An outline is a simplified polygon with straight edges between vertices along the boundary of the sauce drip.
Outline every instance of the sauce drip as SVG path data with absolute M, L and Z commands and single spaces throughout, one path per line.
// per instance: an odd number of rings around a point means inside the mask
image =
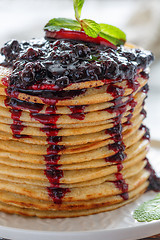
M 160 177 L 158 176 L 156 172 L 153 168 L 148 159 L 147 158 L 144 160 L 147 160 L 147 163 L 145 168 L 150 172 L 149 183 L 150 183 L 148 189 L 149 190 L 153 190 L 157 192 L 160 192 Z
M 11 117 L 13 121 L 13 124 L 12 122 L 10 129 L 11 127 L 12 133 L 14 138 L 20 138 L 24 136 L 26 135 L 21 135 L 21 133 L 23 130 L 25 126 L 22 125 L 22 121 L 20 121 L 20 119 L 22 112 L 21 110 L 10 109 Z
M 145 132 L 144 136 L 143 134 L 143 139 L 146 140 L 150 140 L 150 131 L 149 130 L 145 125 L 141 124 L 140 129 L 140 130 L 144 130 Z
M 55 113 L 56 111 L 56 107 L 54 106 L 48 106 L 46 110 L 47 114 L 44 114 L 30 113 L 31 117 L 32 117 L 44 125 L 44 126 L 45 127 L 41 128 L 41 131 L 45 132 L 47 137 L 46 141 L 47 141 L 49 145 L 47 149 L 47 155 L 44 155 L 44 159 L 46 163 L 46 169 L 44 170 L 44 174 L 45 174 L 51 186 L 47 187 L 48 193 L 48 194 L 52 199 L 55 204 L 61 204 L 62 200 L 66 193 L 70 192 L 69 188 L 62 188 L 60 182 L 60 180 L 63 176 L 63 170 L 58 169 L 61 165 L 57 162 L 59 162 L 60 158 L 59 152 L 64 150 L 66 146 L 60 145 L 57 144 L 62 141 L 62 137 L 61 136 L 57 136 L 60 130 L 56 127 L 56 123 L 59 118 L 60 115 L 54 114 L 49 114 L 51 113 Z M 45 124 L 53 124 L 50 128 L 49 126 Z
M 123 138 L 122 131 L 123 128 L 121 123 L 119 123 L 119 124 L 110 129 L 106 130 L 106 133 L 110 134 L 112 140 L 114 140 L 114 142 L 113 144 L 109 144 L 109 150 L 111 150 L 115 152 L 116 153 L 112 156 L 105 159 L 107 163 L 108 162 L 117 163 L 117 173 L 115 173 L 115 177 L 116 179 L 113 183 L 115 184 L 116 188 L 118 188 L 121 192 L 120 196 L 124 199 L 122 200 L 128 200 L 129 196 L 128 195 L 128 185 L 122 175 L 121 171 L 123 168 L 123 162 L 126 158 L 128 156 L 124 153 L 125 149 L 125 146 L 123 142 Z

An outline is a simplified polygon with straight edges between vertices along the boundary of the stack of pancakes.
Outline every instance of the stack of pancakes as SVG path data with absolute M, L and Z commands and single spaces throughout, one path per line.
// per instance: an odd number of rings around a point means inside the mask
M 145 191 L 148 185 L 149 172 L 145 170 L 146 158 L 149 142 L 147 128 L 142 124 L 145 117 L 144 102 L 147 92 L 147 75 L 143 72 L 137 73 L 137 77 L 134 81 L 126 80 L 108 84 L 103 81 L 88 81 L 75 83 L 65 88 L 56 95 L 55 91 L 46 90 L 44 95 L 41 90 L 24 91 L 20 89 L 12 90 L 5 86 L 5 81 L 11 70 L 5 67 L 0 67 L 0 77 L 1 81 L 0 90 L 0 210 L 5 212 L 45 218 L 74 217 L 92 214 L 116 209 L 134 200 Z

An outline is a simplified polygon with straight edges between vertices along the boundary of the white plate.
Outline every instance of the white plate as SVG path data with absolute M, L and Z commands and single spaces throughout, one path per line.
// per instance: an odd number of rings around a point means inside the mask
M 112 240 L 133 240 L 149 236 L 160 233 L 160 221 L 155 221 L 148 223 L 140 223 L 134 220 L 132 216 L 133 210 L 141 203 L 154 197 L 157 194 L 153 192 L 147 192 L 136 201 L 130 204 L 119 209 L 113 211 L 85 217 L 74 218 L 70 219 L 44 219 L 21 217 L 21 216 L 5 214 L 6 213 L 0 213 L 0 237 L 8 238 L 14 240 L 26 240 L 30 239 L 41 240 L 81 240 L 79 239 L 88 240 L 95 240 L 99 239 Z M 153 164 L 157 168 L 158 164 L 160 166 L 160 141 L 152 141 L 152 147 L 150 152 L 149 157 Z M 160 174 L 160 168 L 159 171 Z

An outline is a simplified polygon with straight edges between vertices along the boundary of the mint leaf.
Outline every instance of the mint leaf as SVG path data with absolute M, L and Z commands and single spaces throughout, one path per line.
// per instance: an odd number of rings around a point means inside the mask
M 108 46 L 115 48 L 115 46 L 122 45 L 126 42 L 126 37 L 125 33 L 118 28 L 111 25 L 100 23 L 102 24 L 99 24 L 92 20 L 88 19 L 84 19 L 80 20 L 81 15 L 81 11 L 85 0 L 73 0 L 73 2 L 75 13 L 76 20 L 74 20 L 66 18 L 54 18 L 52 19 L 45 25 L 44 30 L 53 31 L 58 31 L 62 29 L 77 31 L 84 31 L 86 35 L 93 38 L 97 38 L 99 36 L 102 38 L 107 40 L 108 41 L 104 41 L 107 46 L 108 43 Z M 98 42 L 103 45 L 103 42 L 99 37 Z
M 88 19 L 83 19 L 82 21 L 81 19 L 81 24 L 82 28 L 88 36 L 95 38 L 97 37 L 100 31 L 100 27 L 99 24 L 92 20 Z
M 79 20 L 81 16 L 81 12 L 84 2 L 84 0 L 73 0 L 74 9 L 75 13 L 75 17 L 78 21 Z
M 137 221 L 142 222 L 149 222 L 155 220 L 160 220 L 160 194 L 158 194 L 155 198 L 146 202 L 145 202 L 142 204 L 134 211 L 133 216 Z
M 108 40 L 109 41 L 115 45 L 121 45 L 125 43 L 126 39 L 126 35 L 123 31 L 116 27 L 111 25 L 100 23 L 102 24 L 99 24 L 101 29 L 99 35 L 101 37 Z
M 78 21 L 66 18 L 55 18 L 51 19 L 45 26 L 44 29 L 46 30 L 53 31 L 57 31 L 63 28 L 67 29 L 80 31 L 81 30 L 81 26 L 79 22 Z

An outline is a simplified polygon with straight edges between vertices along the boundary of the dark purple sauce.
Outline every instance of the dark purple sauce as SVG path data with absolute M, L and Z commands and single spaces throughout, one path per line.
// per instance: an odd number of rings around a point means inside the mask
M 5 105 L 12 108 L 12 109 L 19 110 L 26 110 L 26 109 L 30 111 L 28 112 L 38 113 L 43 109 L 44 105 L 42 104 L 35 103 L 23 101 L 18 99 L 12 98 L 7 97 L 5 100 Z
M 117 188 L 123 193 L 121 194 L 120 195 L 124 200 L 128 200 L 129 199 L 128 192 L 128 185 L 123 178 L 122 174 L 120 173 L 116 173 L 118 174 L 115 174 L 117 181 L 114 182 L 114 183 L 116 187 Z
M 132 88 L 136 88 L 135 76 L 140 69 L 145 69 L 153 60 L 153 54 L 148 51 L 137 49 L 128 49 L 123 46 L 118 47 L 114 49 L 108 46 L 92 43 L 68 39 L 47 39 L 49 40 L 41 39 L 36 39 L 29 41 L 20 43 L 16 40 L 12 40 L 6 43 L 1 49 L 1 54 L 5 57 L 4 62 L 0 65 L 7 66 L 12 66 L 13 71 L 7 82 L 9 86 L 26 89 L 50 89 L 60 90 L 73 83 L 81 82 L 91 80 L 102 80 L 106 83 L 108 78 L 111 82 L 120 81 L 123 79 L 129 79 L 128 83 Z M 146 72 L 143 76 L 146 77 Z
M 145 125 L 141 124 L 140 129 L 140 130 L 144 130 L 145 132 L 144 136 L 143 134 L 143 139 L 146 140 L 150 140 L 150 131 L 149 130 Z
M 12 132 L 14 138 L 20 138 L 21 134 L 21 133 L 23 130 L 25 126 L 23 126 L 22 121 L 21 123 L 20 119 L 22 112 L 21 110 L 10 109 L 11 115 L 12 120 L 13 118 L 13 124 L 11 124 L 11 128 Z
M 116 163 L 120 163 L 124 161 L 126 159 L 127 155 L 122 151 L 121 151 L 117 153 L 116 154 L 106 158 L 105 159 L 106 162 Z
M 153 168 L 148 159 L 147 158 L 144 160 L 147 160 L 147 163 L 145 168 L 150 172 L 149 183 L 149 185 L 148 190 L 152 190 L 158 192 L 160 192 L 160 176 L 158 176 L 156 172 Z

